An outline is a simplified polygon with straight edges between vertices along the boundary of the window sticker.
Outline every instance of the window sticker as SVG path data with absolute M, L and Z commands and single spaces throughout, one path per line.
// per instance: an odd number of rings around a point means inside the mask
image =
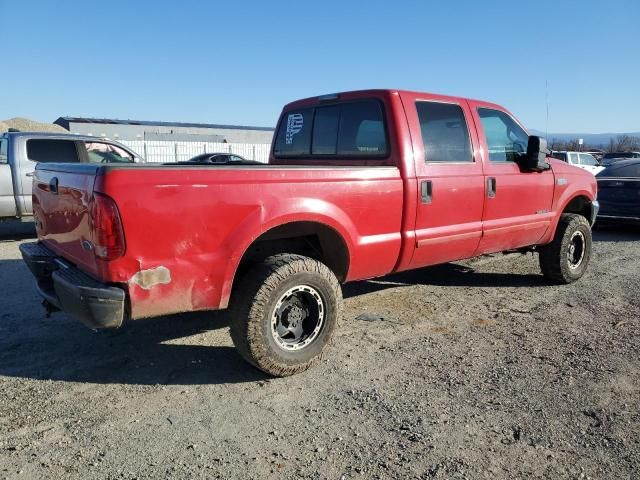
M 293 139 L 294 135 L 298 133 L 302 130 L 303 126 L 303 115 L 298 113 L 294 114 L 290 114 L 288 115 L 286 131 L 285 140 L 285 144 L 289 145 L 293 144 Z

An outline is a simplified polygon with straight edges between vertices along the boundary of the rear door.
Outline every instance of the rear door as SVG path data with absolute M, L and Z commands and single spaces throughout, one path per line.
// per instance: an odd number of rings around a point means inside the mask
M 528 135 L 509 113 L 494 105 L 475 101 L 468 101 L 473 116 L 482 148 L 484 158 L 485 192 L 483 217 L 483 234 L 477 254 L 497 252 L 537 244 L 551 224 L 552 218 L 552 207 L 555 179 L 551 169 L 541 172 L 523 172 L 515 162 L 517 154 L 526 152 L 528 139 Z
M 484 189 L 482 163 L 478 154 L 479 146 L 471 128 L 471 118 L 465 101 L 461 99 L 408 93 L 403 93 L 402 99 L 407 116 L 412 139 L 417 181 L 417 211 L 415 225 L 415 249 L 411 263 L 412 268 L 472 257 L 477 249 L 482 232 L 482 216 Z
M 25 154 L 15 157 L 22 159 L 16 167 L 19 172 L 18 178 L 21 185 L 21 191 L 18 200 L 21 204 L 21 209 L 24 214 L 32 214 L 32 179 L 34 170 L 37 163 L 50 163 L 54 162 L 77 163 L 80 161 L 79 146 L 77 141 L 57 138 L 36 138 L 32 139 L 27 139 L 23 147 Z

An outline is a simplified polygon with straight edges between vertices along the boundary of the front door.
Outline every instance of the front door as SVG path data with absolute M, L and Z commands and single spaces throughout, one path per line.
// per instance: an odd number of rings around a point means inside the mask
M 518 155 L 527 152 L 528 134 L 513 118 L 509 113 L 500 109 L 493 105 L 472 101 L 468 101 L 475 123 L 485 159 L 484 167 L 485 185 L 484 211 L 482 216 L 483 232 L 478 254 L 498 252 L 536 244 L 550 227 L 552 220 L 552 207 L 555 179 L 552 170 L 537 172 L 523 172 L 515 161 Z
M 476 252 L 482 232 L 482 214 L 484 195 L 484 179 L 480 157 L 476 155 L 479 146 L 471 128 L 472 123 L 466 102 L 456 98 L 405 93 L 402 98 L 411 133 L 417 181 L 417 206 L 415 228 L 415 248 L 411 264 L 412 268 L 472 257 Z

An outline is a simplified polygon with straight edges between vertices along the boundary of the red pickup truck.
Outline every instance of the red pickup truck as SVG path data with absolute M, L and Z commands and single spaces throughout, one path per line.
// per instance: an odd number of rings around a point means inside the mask
M 306 370 L 321 356 L 341 315 L 341 283 L 501 251 L 538 251 L 543 275 L 552 282 L 569 283 L 583 276 L 591 254 L 591 227 L 597 214 L 596 183 L 593 174 L 548 157 L 545 141 L 529 134 L 505 108 L 487 102 L 408 91 L 368 90 L 309 98 L 285 105 L 278 124 L 268 165 L 39 164 L 34 178 L 33 201 L 38 242 L 23 244 L 21 250 L 49 310 L 62 309 L 92 328 L 118 328 L 124 320 L 190 311 L 230 308 L 232 341 L 246 360 L 269 374 L 283 376 Z

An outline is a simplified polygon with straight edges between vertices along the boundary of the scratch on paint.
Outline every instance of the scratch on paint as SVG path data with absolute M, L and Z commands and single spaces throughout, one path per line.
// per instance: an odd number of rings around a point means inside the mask
M 170 270 L 164 266 L 160 266 L 152 269 L 141 270 L 131 277 L 130 282 L 135 284 L 146 290 L 150 289 L 154 286 L 160 284 L 169 284 L 171 281 Z

